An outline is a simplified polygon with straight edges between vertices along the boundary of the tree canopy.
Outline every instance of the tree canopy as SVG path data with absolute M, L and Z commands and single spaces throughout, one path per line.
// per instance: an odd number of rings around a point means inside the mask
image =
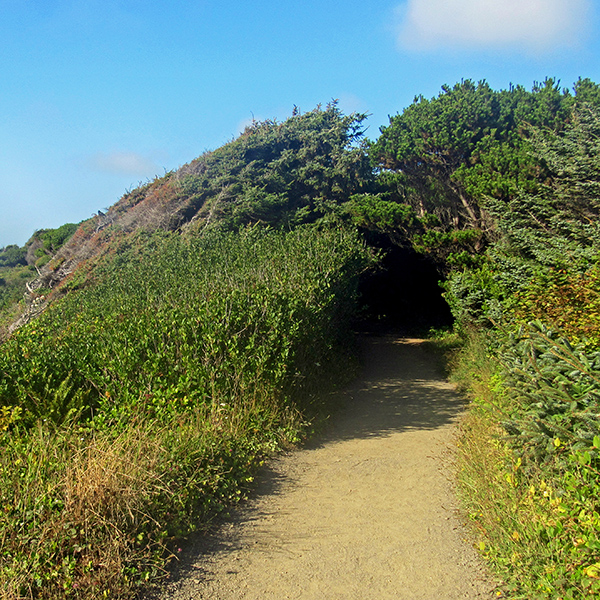
M 495 91 L 484 81 L 465 80 L 453 86 L 444 86 L 438 96 L 431 99 L 417 96 L 412 104 L 400 114 L 390 118 L 390 125 L 381 128 L 381 136 L 370 146 L 370 155 L 384 189 L 383 199 L 410 207 L 415 214 L 417 226 L 413 228 L 410 241 L 417 249 L 432 254 L 442 264 L 455 263 L 478 254 L 497 236 L 496 216 L 490 213 L 490 205 L 507 204 L 523 193 L 536 194 L 553 174 L 552 165 L 532 149 L 532 139 L 538 131 L 559 134 L 570 122 L 575 107 L 597 101 L 600 96 L 598 86 L 589 80 L 579 80 L 571 93 L 551 78 L 527 90 L 521 86 L 512 86 L 506 90 Z
M 373 181 L 372 170 L 364 150 L 363 129 L 364 114 L 343 115 L 335 102 L 302 114 L 297 109 L 290 118 L 281 123 L 274 120 L 256 121 L 249 125 L 238 138 L 214 151 L 206 153 L 177 172 L 176 179 L 180 194 L 187 197 L 178 215 L 184 220 L 197 213 L 224 225 L 237 226 L 250 222 L 278 224 L 312 221 L 325 213 L 327 204 L 338 204 L 348 199 L 350 195 L 367 190 Z

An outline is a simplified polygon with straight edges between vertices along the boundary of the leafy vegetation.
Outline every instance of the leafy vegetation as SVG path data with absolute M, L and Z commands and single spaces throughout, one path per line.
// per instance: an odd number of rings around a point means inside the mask
M 26 250 L 16 245 L 9 245 L 0 251 L 0 267 L 13 267 L 22 266 L 27 264 L 26 257 Z
M 479 540 L 479 549 L 489 563 L 504 579 L 507 598 L 563 598 L 576 599 L 593 597 L 599 593 L 598 564 L 600 557 L 598 534 L 598 427 L 596 387 L 597 370 L 582 350 L 573 348 L 539 325 L 522 331 L 515 346 L 506 341 L 498 353 L 491 354 L 488 349 L 498 343 L 480 336 L 472 337 L 455 364 L 454 378 L 473 394 L 474 402 L 464 423 L 458 450 L 459 478 L 463 500 Z
M 96 286 L 70 294 L 12 337 L 0 349 L 3 464 L 0 483 L 3 510 L 0 525 L 4 542 L 0 574 L 12 595 L 44 598 L 121 596 L 133 584 L 157 574 L 154 563 L 173 537 L 186 534 L 205 518 L 241 496 L 256 464 L 278 445 L 295 441 L 302 431 L 302 415 L 311 414 L 310 399 L 332 371 L 331 362 L 346 344 L 347 326 L 355 309 L 357 277 L 372 259 L 355 235 L 341 230 L 298 229 L 286 234 L 251 228 L 235 234 L 216 233 L 192 239 L 171 235 L 142 235 L 126 248 L 116 246 L 114 258 L 104 263 Z
M 171 235 L 151 241 L 142 235 L 130 249 L 115 248 L 115 260 L 106 263 L 97 286 L 73 293 L 5 343 L 0 350 L 0 405 L 21 407 L 21 421 L 32 422 L 42 417 L 59 424 L 74 411 L 98 411 L 104 419 L 118 420 L 141 404 L 149 414 L 182 403 L 195 404 L 215 395 L 252 395 L 256 384 L 288 393 L 315 370 L 315 363 L 327 364 L 331 344 L 343 335 L 355 303 L 357 276 L 366 265 L 366 257 L 355 237 L 342 231 L 297 230 L 288 234 L 249 229 L 237 234 L 213 234 L 190 240 Z
M 137 585 L 154 580 L 180 537 L 242 496 L 255 468 L 268 453 L 299 438 L 319 405 L 317 392 L 347 360 L 361 274 L 373 264 L 379 248 L 400 246 L 402 261 L 418 253 L 435 263 L 456 325 L 445 344 L 461 339 L 454 375 L 474 399 L 460 442 L 460 481 L 484 557 L 503 577 L 509 598 L 577 599 L 600 594 L 600 555 L 598 494 L 600 345 L 599 291 L 600 87 L 589 80 L 578 80 L 571 93 L 549 78 L 528 91 L 519 86 L 495 92 L 486 82 L 462 81 L 429 100 L 419 96 L 370 143 L 363 140 L 365 114 L 343 115 L 334 103 L 285 120 L 252 123 L 237 139 L 132 191 L 104 213 L 79 225 L 37 232 L 24 249 L 9 246 L 0 253 L 0 300 L 11 319 L 32 269 L 37 273 L 16 330 L 0 347 L 0 537 L 3 541 L 0 569 L 4 598 L 126 598 Z M 411 306 L 401 298 L 386 305 Z
M 466 342 L 455 375 L 476 400 L 464 426 L 460 455 L 460 478 L 466 505 L 479 534 L 481 551 L 506 582 L 506 592 L 510 598 L 589 598 L 600 594 L 600 545 L 598 537 L 598 452 L 600 445 L 598 386 L 600 382 L 597 271 L 598 267 L 597 142 L 596 130 L 600 117 L 595 84 L 579 81 L 574 98 L 563 92 L 561 98 L 568 110 L 562 123 L 522 124 L 528 161 L 539 166 L 545 176 L 530 187 L 521 184 L 505 197 L 484 194 L 475 198 L 491 218 L 492 228 L 476 261 L 454 266 L 446 284 L 446 295 Z
M 522 190 L 535 192 L 547 173 L 527 151 L 528 138 L 523 133 L 525 126 L 551 127 L 554 131 L 564 127 L 573 99 L 571 95 L 559 89 L 553 80 L 548 79 L 528 93 L 522 86 L 496 92 L 485 82 L 464 81 L 452 87 L 444 86 L 440 95 L 430 100 L 420 96 L 401 114 L 391 118 L 389 126 L 382 128 L 382 134 L 371 148 L 371 156 L 376 164 L 387 171 L 388 198 L 408 204 L 420 221 L 421 227 L 413 232 L 420 250 L 434 253 L 443 261 L 462 252 L 478 254 L 493 235 L 494 225 L 486 205 L 487 198 L 506 201 Z

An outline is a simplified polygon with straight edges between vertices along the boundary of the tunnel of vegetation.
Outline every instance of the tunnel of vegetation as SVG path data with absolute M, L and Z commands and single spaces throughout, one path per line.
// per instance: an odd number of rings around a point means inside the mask
M 366 272 L 361 278 L 358 289 L 361 308 L 357 323 L 358 328 L 374 329 L 380 331 L 394 332 L 410 335 L 424 335 L 432 328 L 441 328 L 451 325 L 453 320 L 449 307 L 443 298 L 441 281 L 442 275 L 431 260 L 409 247 L 402 247 L 391 242 L 387 237 L 379 235 L 369 235 L 369 246 L 382 252 L 382 256 L 377 267 Z
M 170 550 L 179 539 L 243 496 L 264 456 L 305 437 L 327 391 L 349 374 L 352 329 L 375 326 L 408 333 L 452 324 L 468 358 L 467 386 L 479 390 L 470 427 L 464 437 L 467 502 L 482 535 L 481 547 L 515 597 L 580 598 L 600 592 L 599 488 L 600 257 L 600 89 L 591 80 L 579 80 L 571 93 L 548 79 L 530 91 L 518 86 L 496 92 L 483 82 L 462 81 L 429 100 L 419 96 L 372 141 L 364 140 L 365 114 L 343 115 L 334 103 L 285 120 L 253 122 L 237 139 L 128 193 L 105 212 L 81 224 L 37 232 L 23 249 L 12 245 L 0 251 L 0 444 L 0 581 L 6 598 L 127 598 L 159 576 Z

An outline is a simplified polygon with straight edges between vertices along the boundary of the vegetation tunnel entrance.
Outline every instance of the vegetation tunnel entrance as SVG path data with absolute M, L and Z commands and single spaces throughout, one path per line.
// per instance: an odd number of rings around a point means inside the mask
M 379 331 L 392 331 L 403 334 L 422 334 L 431 328 L 447 326 L 453 324 L 453 318 L 447 303 L 442 296 L 441 275 L 431 260 L 409 248 L 400 247 L 388 241 L 379 240 L 375 245 L 386 254 L 377 270 L 364 275 L 359 284 L 359 290 L 363 309 L 359 326 L 365 329 L 375 329 Z

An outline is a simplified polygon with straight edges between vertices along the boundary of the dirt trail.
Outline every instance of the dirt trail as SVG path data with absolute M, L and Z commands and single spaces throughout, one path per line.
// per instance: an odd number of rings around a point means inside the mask
M 433 361 L 415 340 L 374 337 L 365 339 L 366 366 L 357 383 L 346 392 L 347 402 L 321 437 L 306 448 L 273 461 L 261 477 L 256 494 L 243 509 L 236 510 L 231 522 L 196 543 L 183 559 L 178 574 L 162 594 L 161 600 L 278 600 L 289 599 L 314 600 L 441 600 L 493 598 L 492 586 L 459 523 L 445 456 L 452 440 L 462 407 L 461 399 L 440 376 Z

